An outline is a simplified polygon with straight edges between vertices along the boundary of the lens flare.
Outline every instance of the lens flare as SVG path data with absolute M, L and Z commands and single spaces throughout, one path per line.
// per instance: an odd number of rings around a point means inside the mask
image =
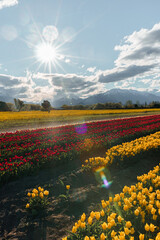
M 79 134 L 85 134 L 87 131 L 87 126 L 84 122 L 84 124 L 79 125 L 75 127 L 76 132 Z
M 95 172 L 100 175 L 100 177 L 103 182 L 103 185 L 102 183 L 101 187 L 106 188 L 108 189 L 112 183 L 112 181 L 107 181 L 107 180 L 106 176 L 104 172 L 105 169 L 106 168 L 102 167 L 95 170 Z

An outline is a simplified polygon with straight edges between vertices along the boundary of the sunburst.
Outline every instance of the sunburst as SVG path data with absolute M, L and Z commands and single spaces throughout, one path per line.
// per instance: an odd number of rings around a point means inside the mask
M 50 64 L 55 62 L 57 57 L 57 55 L 56 48 L 52 44 L 45 42 L 38 44 L 35 48 L 35 54 L 38 61 L 43 63 L 46 64 Z

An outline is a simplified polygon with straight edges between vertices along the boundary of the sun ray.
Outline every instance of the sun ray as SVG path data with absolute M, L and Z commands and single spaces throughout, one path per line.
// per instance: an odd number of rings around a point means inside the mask
M 48 68 L 49 73 L 54 72 L 58 72 L 58 68 L 59 69 L 65 73 L 66 73 L 65 68 L 64 70 L 62 62 L 67 62 L 67 57 L 70 58 L 75 59 L 96 60 L 93 58 L 84 57 L 69 55 L 71 54 L 64 54 L 60 53 L 69 50 L 63 46 L 71 40 L 76 37 L 83 31 L 86 29 L 97 20 L 97 18 L 93 21 L 87 24 L 73 34 L 72 34 L 66 39 L 62 42 L 58 44 L 57 37 L 58 39 L 58 31 L 56 26 L 58 21 L 62 5 L 62 0 L 61 1 L 57 10 L 57 15 L 55 21 L 55 26 L 49 25 L 43 28 L 43 31 L 44 32 L 40 31 L 38 24 L 35 21 L 31 13 L 30 15 L 29 13 L 33 28 L 34 29 L 31 29 L 36 36 L 37 42 L 36 44 L 34 38 L 29 40 L 21 38 L 18 38 L 22 41 L 29 47 L 33 50 L 33 56 L 17 60 L 18 61 L 16 62 L 30 59 L 34 59 L 36 60 L 32 62 L 32 68 L 36 63 L 37 67 L 34 71 L 38 71 L 43 66 L 46 73 Z M 54 27 L 57 32 L 57 35 L 54 39 L 52 30 L 54 30 Z M 48 30 L 44 31 L 48 26 Z M 44 33 L 45 31 L 46 35 Z M 53 44 L 54 41 L 54 46 Z
M 59 4 L 59 5 L 56 16 L 55 22 L 55 26 L 57 26 L 59 18 L 60 13 L 62 6 L 62 1 L 64 0 L 61 0 Z
M 87 60 L 93 60 L 91 61 L 97 60 L 95 61 L 99 60 L 97 61 L 102 61 L 102 59 L 93 58 L 83 57 L 70 55 L 65 55 L 65 57 L 69 57 L 75 59 L 80 59 L 84 60 L 82 59 Z
M 65 73 L 67 73 L 58 61 L 56 61 L 54 62 L 58 65 L 56 66 L 60 66 L 58 67 Z
M 80 29 L 70 37 L 63 42 L 57 46 L 57 49 L 61 48 L 61 47 L 71 40 L 75 37 L 77 36 L 86 29 L 93 24 L 93 23 L 98 21 L 98 19 L 102 17 L 105 13 L 102 14 L 98 16 L 92 21 L 90 22 Z
M 78 35 L 87 28 L 88 28 L 90 24 L 88 24 L 82 28 L 78 31 L 68 38 L 69 39 L 64 40 L 64 42 L 63 42 L 57 46 L 57 49 L 61 48 L 63 46 L 70 41 L 75 37 Z

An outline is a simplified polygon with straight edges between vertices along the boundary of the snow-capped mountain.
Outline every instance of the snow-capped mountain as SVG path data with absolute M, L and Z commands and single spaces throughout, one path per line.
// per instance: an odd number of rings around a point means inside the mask
M 158 89 L 154 89 L 153 91 L 141 91 L 133 90 L 121 89 L 115 88 L 117 89 L 112 89 L 104 93 L 94 95 L 84 99 L 80 98 L 71 98 L 71 99 L 63 97 L 64 98 L 60 98 L 53 102 L 53 106 L 55 107 L 59 107 L 63 105 L 63 104 L 70 105 L 76 105 L 80 104 L 85 105 L 89 105 L 99 103 L 113 102 L 116 103 L 120 102 L 125 105 L 126 101 L 131 100 L 133 104 L 134 103 L 138 102 L 137 101 L 141 104 L 144 104 L 145 102 L 148 104 L 153 101 L 157 101 L 160 102 L 160 93 Z

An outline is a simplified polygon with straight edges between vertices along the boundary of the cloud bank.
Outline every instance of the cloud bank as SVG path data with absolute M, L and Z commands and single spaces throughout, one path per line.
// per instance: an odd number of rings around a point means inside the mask
M 134 32 L 130 35 L 124 38 L 124 44 L 115 46 L 115 50 L 121 52 L 115 62 L 115 68 L 105 71 L 99 75 L 99 81 L 104 83 L 120 81 L 120 80 L 129 79 L 134 77 L 139 78 L 144 78 L 150 75 L 153 77 L 157 76 L 160 63 L 160 23 L 154 25 L 152 29 L 143 29 Z
M 10 7 L 18 4 L 18 0 L 1 0 L 0 3 L 0 9 L 7 8 L 5 7 Z

